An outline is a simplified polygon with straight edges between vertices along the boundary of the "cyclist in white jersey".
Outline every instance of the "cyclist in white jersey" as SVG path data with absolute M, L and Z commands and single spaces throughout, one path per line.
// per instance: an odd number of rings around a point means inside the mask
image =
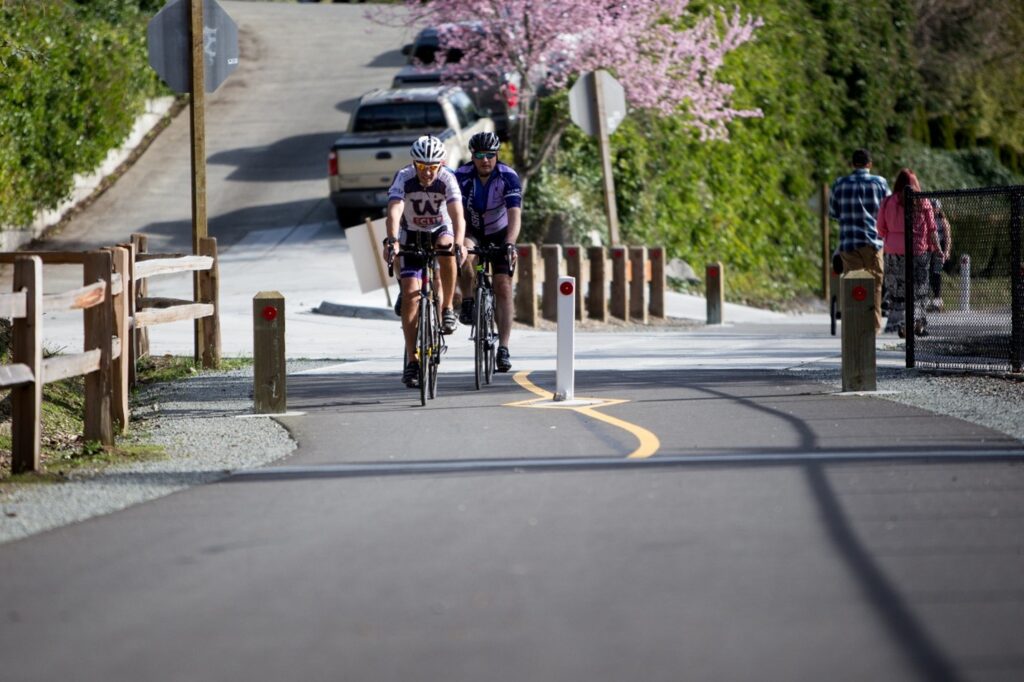
M 383 255 L 386 261 L 399 251 L 400 244 L 416 243 L 437 249 L 450 249 L 455 245 L 455 257 L 439 257 L 440 281 L 440 297 L 442 304 L 442 327 L 446 334 L 453 333 L 458 326 L 452 303 L 456 283 L 457 265 L 465 232 L 465 225 L 461 195 L 452 171 L 443 165 L 446 155 L 445 147 L 437 137 L 423 136 L 415 141 L 410 150 L 413 162 L 397 172 L 390 187 L 386 221 L 387 237 L 384 241 Z M 418 299 L 424 264 L 421 259 L 402 256 L 400 264 L 401 314 L 406 346 L 406 365 L 402 381 L 411 388 L 417 387 L 419 368 L 415 353 L 419 311 Z

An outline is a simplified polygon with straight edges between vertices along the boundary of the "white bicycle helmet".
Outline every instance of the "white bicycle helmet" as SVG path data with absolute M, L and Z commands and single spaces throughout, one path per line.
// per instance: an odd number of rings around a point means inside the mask
M 429 135 L 418 138 L 411 147 L 410 153 L 413 160 L 423 163 L 442 163 L 446 157 L 446 149 L 439 139 Z

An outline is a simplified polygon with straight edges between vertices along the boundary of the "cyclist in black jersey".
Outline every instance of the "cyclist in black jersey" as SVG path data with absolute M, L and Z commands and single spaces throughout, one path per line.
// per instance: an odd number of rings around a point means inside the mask
M 497 371 L 506 372 L 511 369 L 509 341 L 514 312 L 511 279 L 516 256 L 516 242 L 520 233 L 522 193 L 519 177 L 511 167 L 499 162 L 498 155 L 500 141 L 494 133 L 484 132 L 473 136 L 468 144 L 473 161 L 458 168 L 455 173 L 461 193 L 467 228 L 464 244 L 467 251 L 478 245 L 495 244 L 505 245 L 507 256 L 504 262 L 492 263 L 499 342 L 495 362 Z M 472 324 L 474 312 L 472 273 L 474 264 L 472 255 L 463 269 L 460 287 L 464 295 L 460 315 L 463 324 Z

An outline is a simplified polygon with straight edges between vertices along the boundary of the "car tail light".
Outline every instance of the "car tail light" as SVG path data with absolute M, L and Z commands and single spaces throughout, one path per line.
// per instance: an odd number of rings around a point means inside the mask
M 516 87 L 513 83 L 506 84 L 506 91 L 505 95 L 507 104 L 510 109 L 514 109 L 517 105 L 518 101 L 518 92 Z
M 338 175 L 338 166 L 337 153 L 333 150 L 329 152 L 328 159 L 328 172 L 329 176 L 334 176 Z

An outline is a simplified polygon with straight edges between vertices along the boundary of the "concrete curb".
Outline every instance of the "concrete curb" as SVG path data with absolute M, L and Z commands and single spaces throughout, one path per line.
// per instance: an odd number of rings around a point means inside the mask
M 0 251 L 15 251 L 38 237 L 47 229 L 59 223 L 66 214 L 94 193 L 104 179 L 114 172 L 119 166 L 127 160 L 147 135 L 170 111 L 175 101 L 174 97 L 169 96 L 146 101 L 144 113 L 137 118 L 131 132 L 119 148 L 111 150 L 105 159 L 93 172 L 86 175 L 75 175 L 74 186 L 68 198 L 55 208 L 38 212 L 30 225 L 24 229 L 14 226 L 0 226 Z
M 384 308 L 379 308 L 335 303 L 324 301 L 317 307 L 312 310 L 313 313 L 333 316 L 394 321 L 399 319 L 392 310 Z

